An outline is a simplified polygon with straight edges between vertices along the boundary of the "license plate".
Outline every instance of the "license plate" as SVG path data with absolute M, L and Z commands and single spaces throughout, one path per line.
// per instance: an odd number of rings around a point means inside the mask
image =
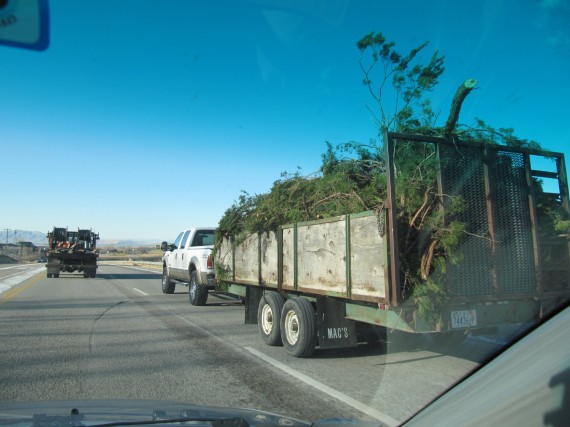
M 451 324 L 452 328 L 456 328 L 473 327 L 477 326 L 477 318 L 475 310 L 464 310 L 460 311 L 451 311 Z

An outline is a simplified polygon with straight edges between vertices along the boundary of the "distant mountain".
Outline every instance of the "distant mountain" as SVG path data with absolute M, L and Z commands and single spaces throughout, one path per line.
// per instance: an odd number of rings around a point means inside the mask
M 4 229 L 0 229 L 0 243 L 6 243 L 6 238 L 8 243 L 17 244 L 20 242 L 31 242 L 37 246 L 46 246 L 48 243 L 47 236 L 46 232 L 33 231 L 15 230 L 8 230 L 7 233 Z
M 9 230 L 7 235 L 5 229 L 0 229 L 0 243 L 6 243 L 6 236 L 8 239 L 7 243 L 17 244 L 20 242 L 31 242 L 37 246 L 48 246 L 47 232 L 16 230 Z M 138 241 L 134 240 L 99 240 L 96 246 L 133 247 L 153 247 L 161 242 L 158 241 L 144 240 Z
M 97 245 L 99 247 L 107 246 L 122 247 L 153 247 L 161 243 L 157 241 L 140 240 L 142 241 L 128 240 L 100 240 Z

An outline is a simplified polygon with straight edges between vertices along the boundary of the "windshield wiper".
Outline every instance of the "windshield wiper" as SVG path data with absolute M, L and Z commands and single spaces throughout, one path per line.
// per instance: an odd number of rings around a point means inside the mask
M 144 425 L 150 425 L 169 424 L 189 422 L 205 422 L 210 423 L 212 427 L 249 427 L 249 423 L 244 419 L 240 417 L 223 418 L 209 417 L 203 417 L 198 416 L 194 417 L 183 417 L 158 419 L 138 421 L 120 421 L 97 424 L 89 424 L 88 427 L 110 427 L 121 426 Z
M 210 424 L 213 427 L 249 427 L 249 423 L 243 417 L 220 417 L 210 416 L 190 415 L 187 411 L 183 411 L 180 416 L 168 417 L 165 411 L 153 411 L 152 415 L 152 419 L 130 421 L 116 421 L 92 424 L 85 422 L 85 414 L 80 414 L 78 410 L 73 408 L 70 415 L 58 415 L 34 414 L 31 421 L 31 427 L 114 427 L 123 426 L 146 425 L 177 424 L 188 422 L 201 422 Z M 13 420 L 1 420 L 0 425 L 7 425 L 21 423 L 23 419 L 17 419 Z M 116 414 L 122 416 L 125 414 Z

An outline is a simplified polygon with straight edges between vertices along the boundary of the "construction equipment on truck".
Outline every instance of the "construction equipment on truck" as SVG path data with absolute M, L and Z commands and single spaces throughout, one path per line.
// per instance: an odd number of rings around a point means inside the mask
M 245 323 L 258 323 L 260 335 L 268 345 L 284 345 L 290 355 L 301 357 L 311 356 L 317 344 L 321 349 L 354 346 L 363 337 L 372 337 L 370 326 L 415 333 L 431 333 L 438 341 L 459 342 L 470 333 L 487 333 L 504 325 L 540 321 L 555 307 L 570 299 L 570 252 L 568 234 L 553 225 L 554 212 L 566 221 L 569 217 L 568 185 L 563 154 L 408 134 L 386 133 L 384 139 L 386 166 L 387 196 L 382 209 L 285 225 L 266 232 L 225 237 L 216 243 L 216 276 L 221 288 L 245 297 Z M 434 180 L 425 186 L 433 193 L 431 216 L 441 222 L 440 235 L 420 235 L 413 227 L 422 215 L 427 216 L 427 194 L 421 210 L 405 215 L 400 204 L 411 184 L 398 182 L 404 154 L 409 165 L 410 152 L 422 152 L 413 168 L 430 168 Z M 455 235 L 452 249 L 436 263 L 435 240 Z M 540 158 L 550 159 L 556 171 L 540 170 L 533 164 Z M 413 253 L 422 238 L 425 251 Z
M 58 278 L 61 272 L 66 272 L 71 273 L 76 271 L 82 273 L 85 278 L 92 278 L 96 277 L 97 263 L 97 259 L 99 255 L 96 250 L 96 241 L 99 240 L 99 234 L 95 233 L 91 230 L 83 229 L 76 231 L 69 231 L 65 228 L 54 227 L 52 231 L 47 233 L 49 249 L 48 251 L 47 278 Z

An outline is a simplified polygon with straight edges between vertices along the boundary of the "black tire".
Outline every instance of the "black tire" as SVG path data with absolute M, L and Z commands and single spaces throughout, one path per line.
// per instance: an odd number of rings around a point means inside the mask
M 54 273 L 53 276 L 55 278 L 59 278 L 59 273 Z
M 173 294 L 176 286 L 175 282 L 171 281 L 168 276 L 168 271 L 166 266 L 163 266 L 162 281 L 162 292 L 165 294 Z
M 301 298 L 291 298 L 284 303 L 281 315 L 280 324 L 281 336 L 283 344 L 288 353 L 295 357 L 308 357 L 312 355 L 315 349 L 315 345 L 317 334 L 317 326 L 315 310 L 308 300 Z
M 52 274 L 51 273 L 47 273 L 47 278 L 51 278 L 52 276 Z
M 202 306 L 206 304 L 208 296 L 208 292 L 207 288 L 199 284 L 198 278 L 198 274 L 196 270 L 191 272 L 189 288 L 189 300 L 192 305 L 198 306 Z
M 83 275 L 84 278 L 89 278 L 90 276 L 91 275 L 87 272 L 84 272 Z
M 96 272 L 92 272 L 90 275 L 91 278 L 95 278 L 96 276 Z
M 259 332 L 263 340 L 267 345 L 274 346 L 279 346 L 283 345 L 282 343 L 280 325 L 281 314 L 285 300 L 283 296 L 276 292 L 267 292 L 262 297 L 258 309 L 258 326 Z

